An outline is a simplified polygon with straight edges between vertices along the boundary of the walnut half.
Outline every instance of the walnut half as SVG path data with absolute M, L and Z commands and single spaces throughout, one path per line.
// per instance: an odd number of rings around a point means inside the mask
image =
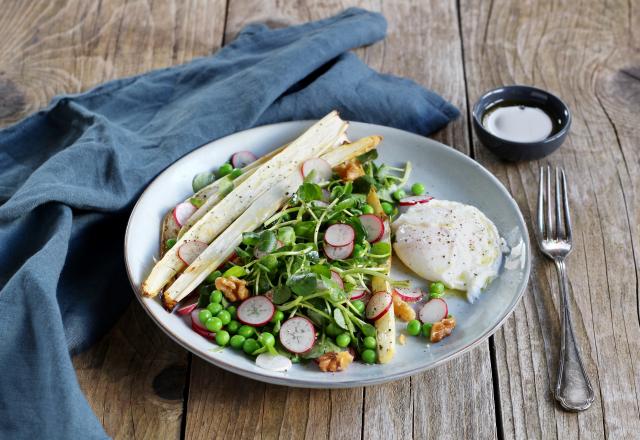
M 228 277 L 218 277 L 215 281 L 215 285 L 216 289 L 220 290 L 229 301 L 234 302 L 243 300 L 249 297 L 249 291 L 246 287 L 246 281 L 237 278 L 233 276 Z
M 438 322 L 434 323 L 431 329 L 430 337 L 430 341 L 433 343 L 440 341 L 451 334 L 453 329 L 455 328 L 456 322 L 454 317 L 448 317 L 450 318 L 445 318 Z
M 332 352 L 326 353 L 318 358 L 318 364 L 321 371 L 326 372 L 331 372 L 342 371 L 346 369 L 351 363 L 353 361 L 353 357 L 350 352 L 347 351 L 337 352 Z

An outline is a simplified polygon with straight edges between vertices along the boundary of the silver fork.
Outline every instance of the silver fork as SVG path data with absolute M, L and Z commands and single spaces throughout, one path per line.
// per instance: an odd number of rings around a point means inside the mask
M 537 215 L 538 243 L 543 253 L 554 261 L 557 270 L 560 290 L 562 320 L 561 333 L 561 348 L 558 375 L 555 393 L 555 397 L 564 408 L 571 411 L 581 411 L 587 409 L 594 400 L 594 392 L 585 371 L 574 335 L 568 301 L 568 280 L 565 261 L 572 249 L 572 231 L 568 201 L 566 177 L 563 168 L 555 168 L 555 226 L 553 220 L 553 210 L 551 200 L 551 167 L 540 167 L 540 177 Z

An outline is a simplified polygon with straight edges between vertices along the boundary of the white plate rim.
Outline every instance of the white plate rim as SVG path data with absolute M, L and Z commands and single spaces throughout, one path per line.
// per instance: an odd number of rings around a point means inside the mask
M 429 364 L 419 366 L 386 376 L 367 379 L 358 379 L 333 382 L 317 382 L 293 378 L 268 375 L 266 369 L 264 375 L 241 369 L 217 357 L 211 356 L 189 343 L 189 341 L 180 339 L 159 321 L 150 310 L 133 279 L 128 258 L 127 246 L 131 222 L 137 207 L 146 192 L 150 190 L 164 173 L 204 147 L 239 133 L 249 133 L 262 130 L 277 129 L 288 125 L 311 124 L 317 120 L 297 120 L 259 126 L 237 132 L 206 143 L 186 154 L 168 166 L 152 180 L 140 194 L 130 213 L 124 237 L 124 253 L 126 272 L 135 296 L 147 314 L 162 331 L 176 343 L 207 362 L 235 374 L 263 382 L 292 387 L 324 389 L 332 389 L 349 388 L 380 384 L 397 380 L 436 368 L 468 352 L 487 340 L 501 328 L 504 323 L 512 314 L 522 298 L 528 285 L 531 271 L 531 246 L 528 228 L 518 204 L 500 180 L 486 168 L 469 156 L 447 145 L 420 135 L 396 128 L 374 124 L 350 121 L 350 126 L 356 124 L 373 132 L 381 128 L 387 131 L 397 132 L 403 136 L 413 137 L 420 142 L 428 141 L 436 144 L 458 158 L 478 168 L 490 179 L 509 201 L 517 214 L 517 220 L 523 232 L 523 240 L 526 250 L 524 274 L 517 288 L 518 292 L 505 310 L 504 315 L 490 328 L 471 342 L 448 355 Z

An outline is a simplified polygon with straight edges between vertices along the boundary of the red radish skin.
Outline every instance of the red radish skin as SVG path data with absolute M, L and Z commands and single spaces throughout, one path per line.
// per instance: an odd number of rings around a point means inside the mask
M 237 309 L 237 319 L 244 324 L 256 327 L 267 324 L 273 316 L 275 312 L 275 307 L 271 301 L 265 296 L 264 295 L 251 297 L 243 301 Z
M 173 216 L 174 220 L 178 226 L 182 227 L 188 220 L 197 210 L 195 206 L 188 202 L 184 202 L 179 204 L 174 208 L 173 212 Z
M 208 246 L 207 244 L 201 241 L 195 240 L 190 240 L 183 243 L 178 250 L 178 257 L 187 265 L 191 265 L 195 260 Z
M 368 290 L 362 289 L 354 289 L 351 293 L 350 300 L 354 300 L 361 299 L 366 295 L 367 291 Z
M 280 341 L 284 347 L 290 352 L 299 354 L 307 352 L 313 347 L 316 339 L 316 334 L 314 325 L 306 318 L 298 316 L 289 319 L 282 324 L 280 329 L 279 336 Z
M 432 201 L 433 197 L 427 196 L 409 196 L 411 197 L 406 197 L 400 200 L 399 205 L 402 206 L 412 206 L 417 204 L 421 204 L 428 203 L 431 199 Z
M 367 234 L 367 239 L 370 243 L 374 243 L 380 240 L 383 236 L 385 231 L 385 227 L 384 223 L 381 218 L 373 214 L 364 214 L 359 217 L 360 221 L 364 228 Z
M 441 298 L 435 298 L 427 302 L 420 310 L 418 315 L 421 322 L 426 323 L 435 323 L 440 321 L 445 318 L 448 314 L 448 308 L 447 304 L 445 300 Z
M 197 301 L 194 303 L 180 307 L 176 312 L 178 315 L 183 316 L 188 314 L 192 312 L 197 306 Z
M 330 260 L 343 260 L 347 259 L 352 255 L 354 247 L 354 243 L 353 242 L 345 246 L 339 247 L 332 246 L 325 242 L 323 245 L 323 248 L 326 255 Z
M 257 156 L 249 151 L 241 151 L 232 155 L 231 159 L 231 163 L 234 168 L 243 168 L 256 160 L 257 160 Z
M 401 299 L 407 302 L 417 302 L 423 297 L 424 293 L 421 289 L 415 288 L 395 288 L 394 291 Z
M 375 321 L 382 317 L 386 313 L 387 313 L 392 303 L 392 296 L 390 293 L 381 291 L 373 294 L 368 303 L 366 309 L 366 317 L 370 320 Z
M 341 277 L 340 276 L 337 272 L 333 271 L 331 271 L 331 279 L 337 283 L 340 288 L 340 289 L 344 289 L 344 284 Z
M 352 226 L 345 224 L 334 224 L 329 227 L 325 232 L 324 237 L 324 241 L 328 244 L 335 247 L 339 247 L 346 246 L 354 242 L 355 238 L 355 231 Z
M 325 160 L 321 158 L 313 158 L 306 161 L 302 164 L 301 171 L 303 178 L 306 178 L 313 171 L 315 171 L 314 179 L 314 183 L 318 183 L 327 181 L 331 179 L 332 173 L 332 168 L 330 164 Z

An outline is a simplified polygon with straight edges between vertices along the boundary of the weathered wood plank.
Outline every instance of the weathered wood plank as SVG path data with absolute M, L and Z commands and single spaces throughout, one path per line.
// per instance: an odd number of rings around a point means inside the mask
M 640 431 L 640 331 L 638 317 L 638 231 L 640 216 L 638 200 L 640 173 L 638 169 L 639 83 L 637 73 L 639 64 L 637 27 L 640 22 L 640 13 L 628 2 L 618 2 L 608 5 L 585 1 L 567 3 L 539 2 L 514 2 L 495 0 L 491 2 L 461 1 L 463 39 L 470 103 L 485 90 L 503 84 L 518 83 L 533 84 L 557 93 L 571 107 L 574 117 L 572 131 L 565 145 L 550 158 L 538 162 L 509 165 L 502 163 L 475 142 L 476 157 L 498 175 L 509 188 L 528 218 L 535 212 L 536 185 L 538 166 L 547 162 L 564 166 L 568 173 L 575 233 L 575 250 L 568 261 L 574 326 L 589 376 L 596 391 L 596 401 L 588 411 L 578 414 L 563 412 L 555 403 L 551 392 L 556 382 L 559 344 L 559 302 L 555 270 L 537 251 L 530 286 L 520 307 L 495 338 L 500 405 L 504 433 L 506 438 L 634 438 Z
M 360 389 L 331 391 L 288 389 L 266 385 L 267 394 L 273 395 L 277 403 L 270 406 L 266 415 L 263 400 L 247 402 L 254 414 L 260 414 L 260 435 L 267 438 L 283 437 L 296 438 L 302 433 L 313 438 L 416 438 L 496 438 L 491 371 L 488 343 L 452 362 L 448 367 L 389 384 Z M 303 1 L 268 2 L 252 0 L 230 2 L 225 37 L 227 43 L 247 23 L 263 20 L 274 27 L 327 17 L 347 7 L 356 5 L 383 12 L 389 22 L 389 37 L 383 42 L 357 52 L 369 65 L 386 73 L 408 76 L 427 86 L 436 90 L 463 110 L 464 116 L 434 137 L 465 152 L 469 152 L 461 46 L 455 2 L 426 4 L 416 1 L 367 2 Z M 190 387 L 186 436 L 199 438 L 212 430 L 220 437 L 250 436 L 226 422 L 216 428 L 208 415 L 216 412 L 216 408 L 235 405 L 237 393 L 215 393 L 224 402 L 209 403 L 206 387 Z M 221 373 L 217 369 L 199 360 L 194 360 L 191 385 Z M 224 373 L 229 391 L 237 389 L 246 379 Z M 443 413 L 448 420 L 468 418 L 473 424 L 435 422 L 443 419 Z M 292 401 L 298 402 L 294 407 L 288 404 Z
M 3 0 L 0 4 L 0 66 L 0 125 L 5 125 L 20 119 L 43 106 L 56 94 L 79 92 L 104 81 L 178 63 L 213 52 L 221 45 L 226 7 L 225 0 L 203 0 L 186 3 L 166 0 L 150 3 L 146 1 L 119 1 L 87 2 L 72 0 L 23 2 Z M 165 336 L 135 302 L 112 331 L 92 349 L 74 358 L 80 384 L 88 400 L 109 435 L 118 438 L 178 438 L 182 419 L 183 395 L 187 371 L 187 353 Z

